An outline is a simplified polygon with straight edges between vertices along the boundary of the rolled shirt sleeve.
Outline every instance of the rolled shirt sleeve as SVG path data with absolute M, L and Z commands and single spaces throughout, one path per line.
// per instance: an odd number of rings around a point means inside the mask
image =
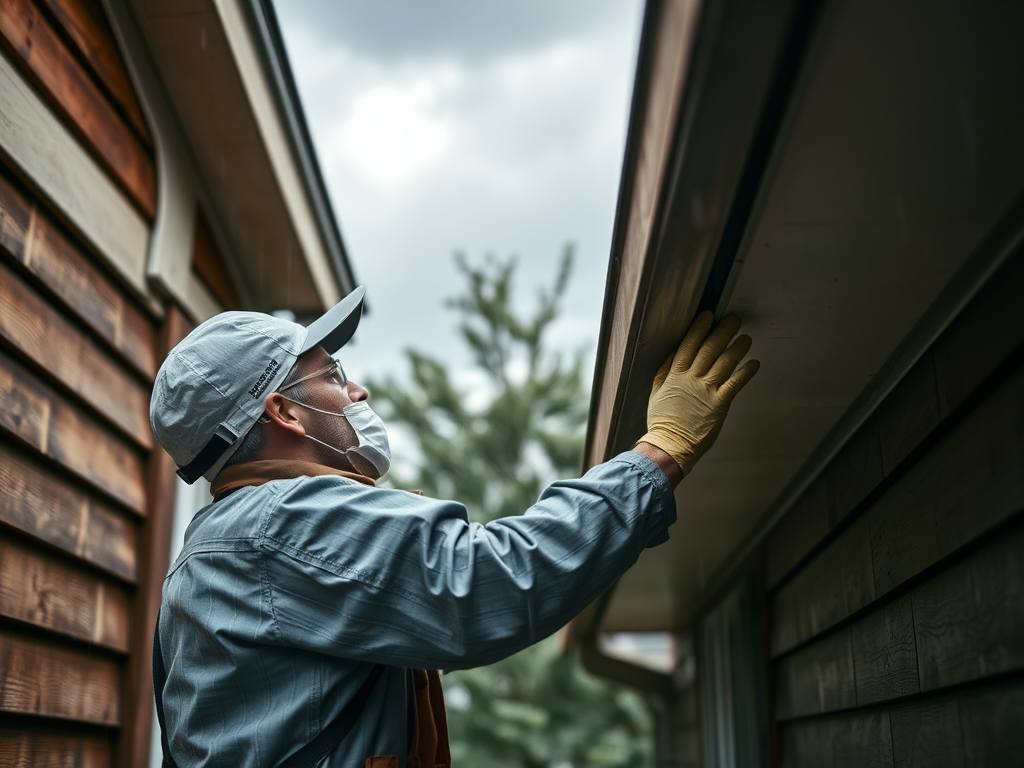
M 555 632 L 614 583 L 646 547 L 665 542 L 676 512 L 672 489 L 661 470 L 647 457 L 631 451 L 591 470 L 582 479 L 554 482 L 524 514 L 483 524 L 469 523 L 464 505 L 414 495 L 404 491 L 378 489 L 328 476 L 281 482 L 279 496 L 266 513 L 258 537 L 262 585 L 276 642 L 322 653 L 395 666 L 455 669 L 488 664 L 524 648 Z

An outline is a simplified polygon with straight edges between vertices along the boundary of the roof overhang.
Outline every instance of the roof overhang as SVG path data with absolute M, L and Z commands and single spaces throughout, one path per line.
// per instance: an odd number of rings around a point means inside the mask
M 678 519 L 668 544 L 646 552 L 616 587 L 572 624 L 570 638 L 606 631 L 677 631 L 689 625 L 706 604 L 998 262 L 1002 251 L 985 238 L 1024 191 L 1024 46 L 1019 45 L 1024 9 L 1014 4 L 781 0 L 651 0 L 645 19 L 599 346 L 585 460 L 588 468 L 631 446 L 641 434 L 652 376 L 700 309 L 738 313 L 762 363 L 761 373 L 738 398 L 717 444 L 677 490 Z
M 229 243 L 225 256 L 249 307 L 267 310 L 289 309 L 301 316 L 315 316 L 354 288 L 355 281 L 317 163 L 270 0 L 128 0 L 202 182 L 218 230 Z

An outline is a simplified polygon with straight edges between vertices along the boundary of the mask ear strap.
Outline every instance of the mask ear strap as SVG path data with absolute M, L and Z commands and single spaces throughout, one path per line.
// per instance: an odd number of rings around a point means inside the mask
M 317 438 L 312 436 L 307 433 L 305 436 L 315 442 L 333 450 L 338 453 L 342 455 L 347 457 L 347 453 L 354 448 L 349 448 L 343 450 L 329 444 Z
M 338 416 L 343 418 L 347 418 L 345 414 L 341 412 L 334 412 L 325 410 L 287 397 L 281 394 L 282 398 L 302 407 L 328 415 Z

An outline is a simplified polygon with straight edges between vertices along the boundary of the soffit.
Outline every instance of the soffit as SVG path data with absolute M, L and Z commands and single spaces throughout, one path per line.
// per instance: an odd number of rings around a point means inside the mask
M 234 272 L 243 283 L 242 291 L 252 299 L 255 308 L 268 311 L 287 307 L 299 315 L 317 315 L 323 309 L 325 288 L 313 276 L 308 259 L 324 259 L 322 254 L 306 254 L 281 189 L 217 10 L 210 0 L 134 0 L 135 12 L 188 144 L 216 208 L 213 213 L 234 247 Z M 326 292 L 335 296 L 337 277 Z
M 606 630 L 669 630 L 691 619 L 711 583 L 728 568 L 792 480 L 889 359 L 1024 186 L 1024 101 L 1016 97 L 1024 91 L 1024 8 L 1012 3 L 848 2 L 831 2 L 823 12 L 733 267 L 731 289 L 719 310 L 739 313 L 763 368 L 737 402 L 715 447 L 677 490 L 678 519 L 667 545 L 646 551 L 611 594 L 600 627 Z M 642 434 L 643 424 L 626 424 L 619 432 Z M 647 397 L 637 385 L 626 397 Z

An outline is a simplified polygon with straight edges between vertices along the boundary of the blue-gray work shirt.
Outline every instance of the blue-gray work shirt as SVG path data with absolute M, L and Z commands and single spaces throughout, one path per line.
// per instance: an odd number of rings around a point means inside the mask
M 556 631 L 610 586 L 646 548 L 666 541 L 676 510 L 671 488 L 660 468 L 643 455 L 630 451 L 588 472 L 582 479 L 554 482 L 524 514 L 483 524 L 469 523 L 464 505 L 375 487 L 337 476 L 299 477 L 241 489 L 199 511 L 186 532 L 185 545 L 164 582 L 160 634 L 168 678 L 163 698 L 172 754 L 180 768 L 199 766 L 272 767 L 316 736 L 354 694 L 375 663 L 389 664 L 354 729 L 322 765 L 332 768 L 362 767 L 365 756 L 397 753 L 404 768 L 409 734 L 405 668 L 459 669 L 488 664 L 523 649 Z

